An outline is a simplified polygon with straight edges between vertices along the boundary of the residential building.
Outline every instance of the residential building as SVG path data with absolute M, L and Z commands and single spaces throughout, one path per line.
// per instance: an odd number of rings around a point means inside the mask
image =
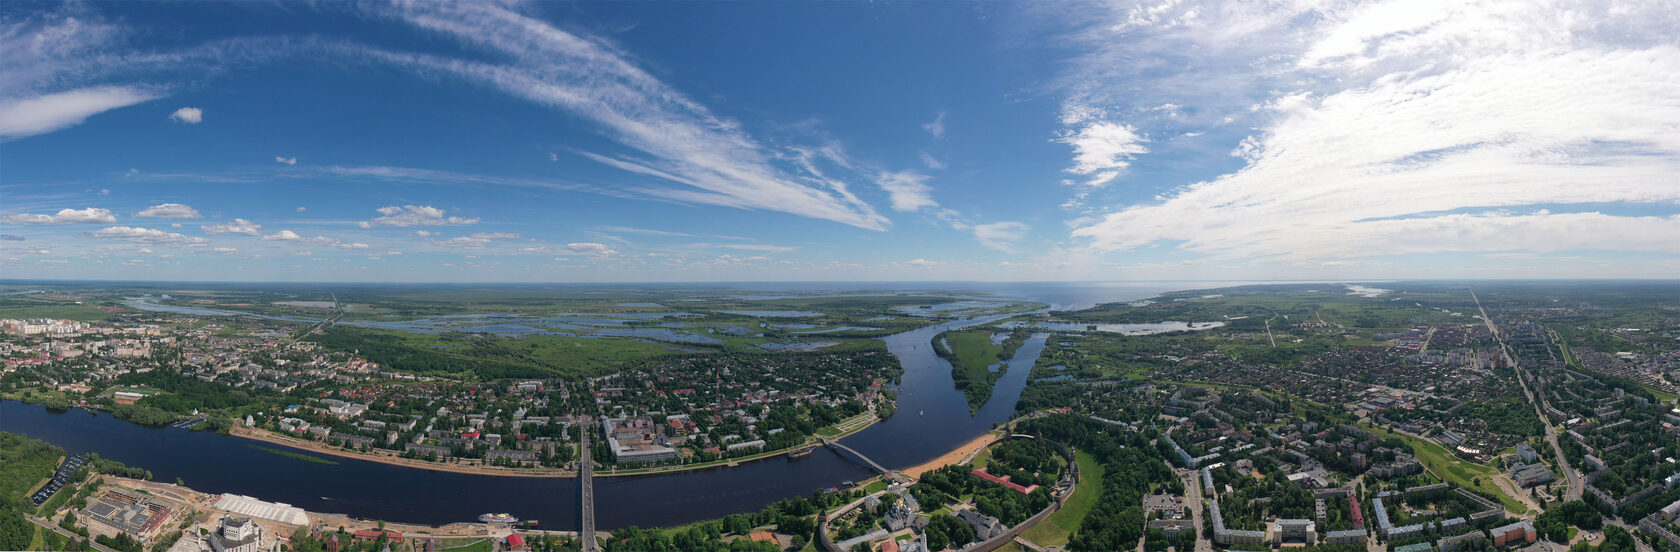
M 1490 531 L 1494 545 L 1501 546 L 1520 541 L 1530 543 L 1535 542 L 1539 536 L 1529 520 L 1523 520 L 1518 522 L 1499 527 Z

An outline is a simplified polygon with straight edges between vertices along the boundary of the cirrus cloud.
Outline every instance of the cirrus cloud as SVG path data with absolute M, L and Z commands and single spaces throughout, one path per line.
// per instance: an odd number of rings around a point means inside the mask
M 1447 2 L 1170 3 L 1153 6 L 1120 3 L 1079 33 L 1078 40 L 1093 50 L 1067 77 L 1065 137 L 1078 151 L 1072 171 L 1100 180 L 1129 161 L 1125 145 L 1150 130 L 1173 133 L 1252 127 L 1251 133 L 1234 137 L 1231 152 L 1242 167 L 1205 180 L 1172 186 L 1150 200 L 1112 206 L 1096 217 L 1076 221 L 1072 234 L 1099 251 L 1122 251 L 1159 243 L 1214 258 L 1322 261 L 1405 253 L 1575 249 L 1672 252 L 1680 166 L 1680 47 L 1671 10 L 1661 5 L 1577 0 L 1540 4 L 1472 0 Z M 1090 126 L 1112 124 L 1114 113 L 1126 116 L 1128 131 Z
M 107 111 L 156 99 L 156 94 L 137 87 L 123 86 L 99 86 L 59 92 L 21 99 L 9 98 L 0 98 L 0 141 L 48 133 L 82 123 L 89 117 Z

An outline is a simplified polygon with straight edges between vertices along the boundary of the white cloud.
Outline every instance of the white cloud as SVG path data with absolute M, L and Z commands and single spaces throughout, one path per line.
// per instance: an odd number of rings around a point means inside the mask
M 339 239 L 324 236 L 304 237 L 290 230 L 282 230 L 274 234 L 263 236 L 262 239 L 266 241 L 280 241 L 291 242 L 308 245 L 318 245 L 343 249 L 368 249 L 368 245 L 364 243 L 345 242 Z
M 1105 121 L 1085 123 L 1082 127 L 1064 133 L 1055 140 L 1073 146 L 1075 152 L 1074 165 L 1066 171 L 1083 175 L 1096 175 L 1084 183 L 1091 186 L 1104 186 L 1118 175 L 1120 170 L 1129 166 L 1131 158 L 1150 151 L 1142 145 L 1147 140 L 1138 134 L 1134 128 L 1124 124 Z
M 918 152 L 920 159 L 927 168 L 931 170 L 940 170 L 945 169 L 946 165 L 931 155 L 924 151 Z
M 1210 129 L 1238 121 L 1257 129 L 1233 149 L 1244 165 L 1233 172 L 1161 193 L 1156 200 L 1117 207 L 1072 232 L 1100 250 L 1122 250 L 1160 243 L 1218 258 L 1275 258 L 1314 265 L 1376 255 L 1441 252 L 1557 251 L 1567 249 L 1676 252 L 1680 163 L 1680 96 L 1673 75 L 1680 74 L 1680 52 L 1671 9 L 1655 4 L 1571 1 L 1531 4 L 1473 0 L 1461 2 L 1375 2 L 1346 5 L 1238 3 L 1203 10 L 1173 4 L 1160 11 L 1121 8 L 1087 29 L 1081 38 L 1095 50 L 1067 79 L 1069 139 L 1121 112 L 1139 124 L 1109 143 L 1127 144 L 1147 128 L 1183 135 L 1185 121 Z M 1073 172 L 1100 176 L 1129 159 L 1116 148 L 1082 148 Z M 1178 113 L 1186 120 L 1168 125 L 1146 109 L 1166 102 L 1190 106 Z
M 137 227 L 114 226 L 83 234 L 84 237 L 164 245 L 204 246 L 210 243 L 208 239 L 186 236 L 181 234 L 152 229 Z
M 720 244 L 716 247 L 749 251 L 774 252 L 791 252 L 800 249 L 795 246 L 786 246 L 766 244 Z
M 575 253 L 580 253 L 593 255 L 598 257 L 602 257 L 616 255 L 617 251 L 604 244 L 599 243 L 581 242 L 566 243 L 566 249 Z
M 230 222 L 217 224 L 203 225 L 200 228 L 204 233 L 214 235 L 245 235 L 256 236 L 261 235 L 260 230 L 262 226 L 246 219 L 237 218 Z
M 0 223 L 17 225 L 34 224 L 108 224 L 116 222 L 116 218 L 109 209 L 99 208 L 88 208 L 84 209 L 63 209 L 54 215 L 21 213 L 6 216 L 0 219 Z
M 922 125 L 922 128 L 936 138 L 943 138 L 945 134 L 944 120 L 946 116 L 946 112 L 941 111 L 937 116 L 935 120 L 929 123 Z
M 295 208 L 295 212 L 301 213 L 307 211 L 308 208 L 305 206 L 299 206 Z
M 136 216 L 144 218 L 183 219 L 194 219 L 202 216 L 197 210 L 187 205 L 176 203 L 163 203 L 140 211 Z
M 481 249 L 494 240 L 503 239 L 517 239 L 521 237 L 518 233 L 483 232 L 463 236 L 433 241 L 433 243 L 440 246 L 473 249 Z
M 181 107 L 170 115 L 169 119 L 176 122 L 184 124 L 197 124 L 203 121 L 203 113 L 202 109 L 194 107 Z
M 231 255 L 238 253 L 238 249 L 231 247 L 218 247 L 212 249 L 213 252 L 218 254 Z
M 361 228 L 367 228 L 378 226 L 407 227 L 425 225 L 467 225 L 476 224 L 481 219 L 446 216 L 446 210 L 428 206 L 407 205 L 382 207 L 377 210 L 382 216 L 358 223 Z
M 927 176 L 911 171 L 888 171 L 877 175 L 876 182 L 884 191 L 888 192 L 892 209 L 899 211 L 914 211 L 927 207 L 936 207 L 937 203 L 931 198 L 932 188 L 926 184 Z
M 115 86 L 102 86 L 60 92 L 25 98 L 0 98 L 0 140 L 9 140 L 51 132 L 82 123 L 89 117 L 103 112 L 136 104 L 155 99 L 158 95 L 135 87 Z
M 1019 222 L 1006 221 L 996 223 L 973 225 L 970 230 L 982 246 L 992 249 L 1008 252 L 1013 250 L 1015 245 L 1024 238 L 1029 226 Z
M 281 156 L 277 156 L 273 159 L 278 163 L 289 165 L 296 165 L 298 161 L 296 157 L 291 157 L 289 158 Z

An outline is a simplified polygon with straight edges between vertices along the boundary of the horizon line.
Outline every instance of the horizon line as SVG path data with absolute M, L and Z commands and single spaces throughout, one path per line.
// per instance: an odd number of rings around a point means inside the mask
M 149 284 L 276 284 L 329 285 L 618 285 L 622 286 L 686 284 L 948 284 L 952 283 L 1013 284 L 1103 284 L 1152 283 L 1313 283 L 1446 282 L 1680 282 L 1680 277 L 1541 278 L 1366 278 L 1344 279 L 1177 279 L 1155 280 L 688 280 L 613 282 L 609 281 L 300 281 L 246 280 L 125 280 L 103 279 L 22 279 L 0 278 L 0 285 L 12 285 L 32 283 L 114 283 Z

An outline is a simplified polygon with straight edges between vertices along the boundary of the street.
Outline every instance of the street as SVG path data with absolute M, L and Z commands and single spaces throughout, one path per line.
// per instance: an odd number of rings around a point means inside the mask
M 23 514 L 28 520 L 42 527 L 53 531 L 63 536 L 72 540 L 79 540 L 83 538 L 79 535 L 68 531 L 49 521 L 31 515 Z M 103 552 L 118 552 L 116 550 L 95 542 L 90 542 L 91 546 L 96 550 Z
M 1517 378 L 1528 400 L 1535 409 L 1537 415 L 1544 425 L 1546 432 L 1546 439 L 1554 453 L 1560 469 L 1564 474 L 1568 482 L 1568 489 L 1566 493 L 1566 501 L 1579 500 L 1584 489 L 1578 473 L 1569 464 L 1557 440 L 1558 431 L 1546 414 L 1544 408 L 1544 397 L 1537 397 L 1527 384 L 1526 379 L 1522 377 L 1523 371 L 1513 358 L 1505 341 L 1479 301 L 1473 290 L 1469 290 L 1483 319 L 1495 341 L 1499 344 L 1504 361 L 1518 374 Z

